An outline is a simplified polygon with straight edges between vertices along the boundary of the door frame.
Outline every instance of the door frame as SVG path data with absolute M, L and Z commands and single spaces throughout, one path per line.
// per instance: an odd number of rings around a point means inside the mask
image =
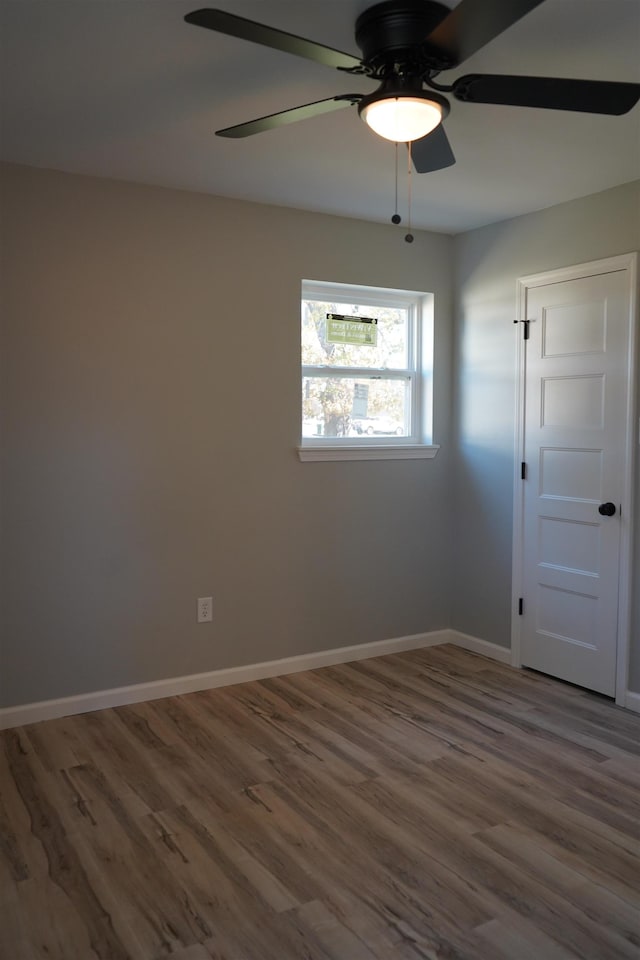
M 526 352 L 523 331 L 526 319 L 527 292 L 530 288 L 613 272 L 626 271 L 626 283 L 629 306 L 629 330 L 627 374 L 627 406 L 625 418 L 625 444 L 623 490 L 623 508 L 621 528 L 618 604 L 618 623 L 615 703 L 625 707 L 628 682 L 632 605 L 631 593 L 634 540 L 634 484 L 637 440 L 640 442 L 638 422 L 638 396 L 635 388 L 637 363 L 637 252 L 625 254 L 521 277 L 517 281 L 517 336 L 513 526 L 511 650 L 513 666 L 522 667 L 521 618 L 519 614 L 519 598 L 523 596 L 524 502 L 524 488 L 521 476 L 521 464 L 524 460 L 525 420 Z

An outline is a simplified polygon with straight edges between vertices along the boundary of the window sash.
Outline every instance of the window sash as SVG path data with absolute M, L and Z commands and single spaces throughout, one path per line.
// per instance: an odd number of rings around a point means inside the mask
M 302 444 L 307 445 L 335 443 L 340 444 L 406 444 L 419 442 L 420 420 L 416 418 L 419 403 L 418 376 L 410 371 L 382 371 L 378 368 L 333 368 L 329 366 L 304 366 L 302 370 L 302 384 L 308 379 L 333 380 L 350 380 L 393 381 L 406 384 L 405 393 L 404 423 L 409 425 L 409 431 L 400 435 L 377 433 L 372 436 L 365 435 L 331 436 L 302 436 Z
M 325 364 L 301 364 L 301 378 L 319 378 L 403 380 L 407 382 L 408 398 L 408 414 L 411 432 L 403 437 L 385 435 L 349 437 L 302 437 L 301 444 L 308 447 L 328 445 L 393 446 L 424 443 L 423 402 L 423 379 L 432 375 L 431 369 L 423 371 L 423 309 L 429 295 L 409 292 L 356 287 L 348 285 L 303 281 L 301 301 L 388 307 L 395 307 L 407 311 L 406 333 L 407 341 L 407 366 L 403 368 L 348 366 Z

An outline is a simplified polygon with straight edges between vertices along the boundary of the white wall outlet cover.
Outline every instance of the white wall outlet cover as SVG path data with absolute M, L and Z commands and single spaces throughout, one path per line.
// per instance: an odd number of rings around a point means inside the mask
M 199 623 L 212 621 L 212 597 L 200 597 L 197 601 L 197 620 Z

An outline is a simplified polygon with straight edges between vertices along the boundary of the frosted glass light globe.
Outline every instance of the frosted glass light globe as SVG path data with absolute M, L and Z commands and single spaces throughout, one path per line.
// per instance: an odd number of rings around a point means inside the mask
M 377 100 L 363 108 L 361 114 L 366 123 L 379 135 L 389 140 L 397 142 L 406 142 L 420 139 L 432 131 L 442 120 L 442 108 L 440 104 L 426 98 L 401 96 Z

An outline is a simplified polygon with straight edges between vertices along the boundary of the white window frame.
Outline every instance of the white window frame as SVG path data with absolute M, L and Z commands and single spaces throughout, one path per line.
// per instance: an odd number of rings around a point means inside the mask
M 421 292 L 307 280 L 302 280 L 301 301 L 316 300 L 339 304 L 352 304 L 396 307 L 407 310 L 407 367 L 400 370 L 383 368 L 301 364 L 301 383 L 307 377 L 380 378 L 410 380 L 410 406 L 411 436 L 302 437 L 298 449 L 299 457 L 302 461 L 380 459 L 430 459 L 436 456 L 440 446 L 432 443 L 433 323 L 433 294 Z

